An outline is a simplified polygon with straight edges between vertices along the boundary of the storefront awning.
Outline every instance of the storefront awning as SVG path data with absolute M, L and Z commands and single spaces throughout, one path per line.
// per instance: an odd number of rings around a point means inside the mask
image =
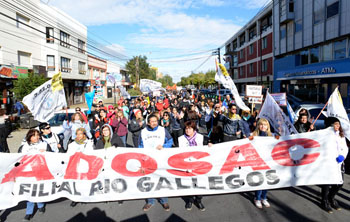
M 328 78 L 345 77 L 350 77 L 350 73 L 343 73 L 339 74 L 332 74 L 316 75 L 311 75 L 299 76 L 283 77 L 277 78 L 275 79 L 280 81 L 283 80 L 296 80 L 307 79 L 311 79 Z

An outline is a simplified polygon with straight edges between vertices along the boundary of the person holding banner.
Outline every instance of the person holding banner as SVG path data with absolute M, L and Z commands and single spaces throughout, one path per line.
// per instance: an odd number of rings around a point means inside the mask
M 125 145 L 120 137 L 115 133 L 113 133 L 113 131 L 110 125 L 106 124 L 101 127 L 101 129 L 102 135 L 101 135 L 96 144 L 95 150 L 96 149 L 104 149 L 112 147 L 112 146 L 117 147 L 124 147 Z
M 19 153 L 38 154 L 48 151 L 48 152 L 52 152 L 50 145 L 44 141 L 41 140 L 40 132 L 36 129 L 30 129 L 27 133 L 25 138 L 26 142 L 21 146 L 20 147 L 18 151 Z M 29 221 L 33 216 L 34 209 L 35 203 L 28 201 L 27 203 L 26 210 L 26 214 L 23 220 L 25 221 Z M 38 207 L 38 211 L 41 213 L 45 213 L 45 204 L 43 203 L 36 203 Z
M 333 131 L 336 136 L 335 152 L 337 153 L 337 158 L 334 160 L 338 162 L 340 172 L 342 173 L 343 178 L 344 180 L 343 172 L 344 174 L 345 169 L 344 165 L 344 161 L 348 153 L 348 146 L 347 146 L 345 137 L 344 132 L 338 119 L 333 117 L 330 117 L 328 121 L 332 121 L 333 123 L 331 126 L 333 127 L 334 131 Z M 332 208 L 336 210 L 340 210 L 341 209 L 338 203 L 335 199 L 335 196 L 343 186 L 343 182 L 342 184 L 324 185 L 321 186 L 321 193 L 322 197 L 321 204 L 322 208 L 329 213 L 333 213 Z
M 141 132 L 139 139 L 139 148 L 154 149 L 161 150 L 164 148 L 171 148 L 173 143 L 173 140 L 171 136 L 168 131 L 164 128 L 158 125 L 159 121 L 159 120 L 158 116 L 154 113 L 153 113 L 148 116 L 147 122 L 147 126 Z M 146 203 L 143 208 L 143 211 L 147 211 L 153 206 L 155 202 L 155 198 L 150 198 L 146 200 Z M 163 207 L 165 211 L 169 211 L 170 207 L 168 203 L 168 198 L 158 198 L 158 200 Z
M 251 137 L 248 138 L 251 140 L 252 140 L 254 136 L 273 136 L 271 132 L 270 125 L 267 119 L 262 118 L 258 120 L 257 127 L 254 132 L 253 132 Z M 257 190 L 259 191 L 255 191 L 255 197 L 254 202 L 257 208 L 261 209 L 263 204 L 267 208 L 271 206 L 267 200 L 267 194 L 268 190 Z M 278 138 L 278 137 L 279 136 L 275 137 Z
M 198 133 L 197 132 L 197 124 L 193 121 L 188 121 L 186 122 L 185 123 L 185 133 L 183 136 L 179 137 L 179 147 L 204 146 L 204 136 Z M 192 205 L 194 204 L 198 207 L 200 211 L 205 211 L 205 207 L 202 202 L 202 197 L 201 195 L 198 195 L 194 196 L 187 196 L 182 198 L 184 199 L 186 203 L 185 207 L 187 211 L 192 209 Z M 211 146 L 211 144 L 208 145 Z

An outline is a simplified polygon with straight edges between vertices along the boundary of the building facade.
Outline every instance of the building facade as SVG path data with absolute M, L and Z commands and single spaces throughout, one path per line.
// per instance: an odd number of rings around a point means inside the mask
M 107 73 L 107 61 L 91 55 L 88 55 L 88 71 L 89 79 L 90 91 L 95 90 L 95 94 L 94 101 L 96 103 L 100 100 L 102 100 L 107 97 L 107 83 L 106 79 Z
M 87 28 L 62 11 L 43 3 L 38 0 L 32 0 L 28 1 L 5 1 L 0 4 L 1 13 L 0 18 L 0 81 L 1 89 L 7 90 L 2 92 L 2 96 L 11 95 L 11 91 L 12 81 L 16 79 L 20 76 L 26 77 L 29 72 L 43 75 L 47 78 L 51 78 L 55 74 L 61 71 L 64 84 L 67 102 L 69 105 L 84 102 L 83 93 L 87 90 L 86 85 L 88 81 L 86 44 L 87 40 Z
M 271 88 L 273 77 L 273 37 L 272 30 L 273 32 L 272 23 L 272 3 L 270 3 L 232 37 L 225 43 L 225 65 L 238 88 L 240 92 L 244 92 L 246 85 L 256 84 L 263 85 L 268 88 Z
M 273 89 L 277 92 L 282 91 L 306 101 L 321 103 L 327 102 L 328 98 L 334 89 L 338 86 L 342 96 L 344 105 L 350 107 L 350 12 L 350 1 L 346 0 L 273 0 L 273 7 L 274 50 L 275 59 L 274 64 L 274 85 Z

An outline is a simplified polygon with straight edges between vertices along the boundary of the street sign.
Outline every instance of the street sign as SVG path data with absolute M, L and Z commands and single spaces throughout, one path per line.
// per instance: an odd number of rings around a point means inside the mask
M 274 94 L 270 94 L 275 100 L 278 105 L 281 106 L 287 106 L 287 100 L 286 93 L 272 93 Z
M 262 104 L 263 98 L 263 96 L 259 96 L 261 97 L 250 97 L 248 98 L 248 102 L 254 104 Z
M 249 97 L 256 97 L 258 98 L 262 96 L 262 86 L 260 85 L 246 85 L 246 96 Z

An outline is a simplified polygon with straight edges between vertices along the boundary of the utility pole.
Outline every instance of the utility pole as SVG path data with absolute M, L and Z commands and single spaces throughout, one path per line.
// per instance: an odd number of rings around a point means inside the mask
M 219 64 L 221 63 L 220 48 L 218 48 L 217 51 L 218 56 Z M 218 85 L 219 99 L 219 103 L 221 99 L 220 90 L 220 84 L 218 81 Z
M 220 50 L 220 48 L 217 49 L 219 63 L 221 63 Z

